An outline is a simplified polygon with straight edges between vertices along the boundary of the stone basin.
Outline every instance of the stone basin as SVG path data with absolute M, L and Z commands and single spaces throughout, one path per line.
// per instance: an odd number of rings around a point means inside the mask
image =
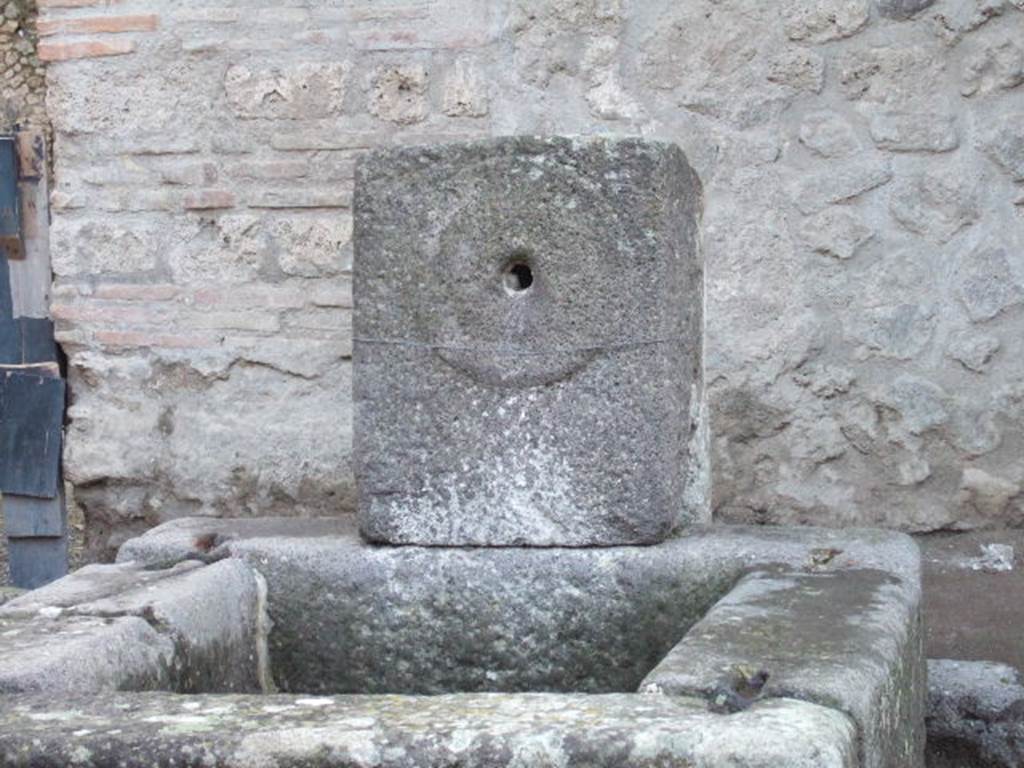
M 696 527 L 657 546 L 481 549 L 374 546 L 361 541 L 350 519 L 192 519 L 169 522 L 123 545 L 116 565 L 92 566 L 0 607 L 0 765 L 119 765 L 330 766 L 413 765 L 922 766 L 924 678 L 920 621 L 919 555 L 913 541 L 901 534 L 870 530 Z M 736 698 L 735 675 L 762 669 L 770 674 L 762 690 Z

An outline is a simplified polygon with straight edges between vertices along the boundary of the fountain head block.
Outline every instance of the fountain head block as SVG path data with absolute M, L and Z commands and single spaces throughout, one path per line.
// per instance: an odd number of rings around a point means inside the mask
M 678 146 L 635 139 L 514 137 L 438 147 L 404 148 L 371 153 L 358 165 L 355 197 L 354 344 L 355 454 L 360 528 L 366 539 L 379 543 L 432 545 L 579 546 L 657 543 L 682 523 L 706 520 L 705 505 L 691 502 L 687 486 L 706 464 L 695 424 L 702 400 L 702 265 L 697 237 L 702 187 Z

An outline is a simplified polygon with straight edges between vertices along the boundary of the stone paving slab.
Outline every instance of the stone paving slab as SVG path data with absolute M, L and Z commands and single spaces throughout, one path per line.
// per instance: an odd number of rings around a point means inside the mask
M 923 765 L 925 672 L 918 597 L 890 574 L 877 570 L 851 570 L 827 573 L 759 572 L 745 576 L 686 636 L 648 676 L 639 690 L 659 693 L 733 697 L 745 682 L 733 680 L 740 667 L 744 678 L 764 669 L 769 675 L 763 688 L 748 695 L 795 698 L 833 707 L 850 714 L 860 727 L 863 768 L 906 768 Z
M 701 700 L 653 695 L 461 694 L 431 697 L 376 696 L 299 697 L 291 696 L 182 696 L 163 694 L 119 694 L 80 700 L 51 700 L 23 697 L 0 697 L 0 755 L 11 765 L 74 765 L 80 768 L 148 768 L 153 765 L 201 765 L 207 768 L 282 768 L 307 765 L 322 768 L 406 768 L 411 765 L 474 768 L 533 765 L 653 768 L 858 768 L 855 724 L 841 712 L 805 702 L 778 699 L 760 703 L 740 714 L 725 716 L 709 713 Z
M 631 692 L 685 633 L 748 571 L 773 565 L 812 572 L 875 568 L 899 578 L 910 603 L 918 599 L 918 552 L 911 539 L 900 534 L 869 530 L 788 529 L 715 527 L 697 529 L 656 546 L 583 549 L 473 549 L 369 546 L 360 540 L 351 518 L 332 521 L 270 520 L 253 521 L 192 518 L 167 523 L 126 544 L 118 557 L 146 562 L 166 562 L 216 538 L 221 555 L 242 558 L 267 578 L 269 609 L 275 628 L 270 641 L 275 680 L 284 691 L 315 693 L 441 693 L 453 691 L 524 691 Z

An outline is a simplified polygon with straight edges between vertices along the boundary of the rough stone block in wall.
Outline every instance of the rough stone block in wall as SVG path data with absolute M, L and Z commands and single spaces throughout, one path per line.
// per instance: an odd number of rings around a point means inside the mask
M 685 486 L 702 462 L 691 445 L 702 392 L 702 267 L 697 235 L 701 206 L 700 183 L 677 146 L 635 140 L 519 138 L 374 153 L 357 170 L 355 221 L 355 450 L 360 528 L 371 541 L 441 545 L 599 545 L 649 543 L 661 540 L 680 522 L 703 518 L 703 509 L 686 506 Z

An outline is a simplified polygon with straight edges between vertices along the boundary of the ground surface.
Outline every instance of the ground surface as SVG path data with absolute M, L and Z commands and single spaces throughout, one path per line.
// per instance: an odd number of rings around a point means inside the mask
M 1024 638 L 1019 630 L 1024 624 L 1024 531 L 1003 530 L 934 534 L 916 538 L 922 549 L 926 653 L 929 658 L 994 661 L 1024 670 Z M 998 554 L 1009 555 L 1007 545 L 1013 548 L 1012 560 L 1006 561 Z M 1011 566 L 1010 570 L 999 569 Z

